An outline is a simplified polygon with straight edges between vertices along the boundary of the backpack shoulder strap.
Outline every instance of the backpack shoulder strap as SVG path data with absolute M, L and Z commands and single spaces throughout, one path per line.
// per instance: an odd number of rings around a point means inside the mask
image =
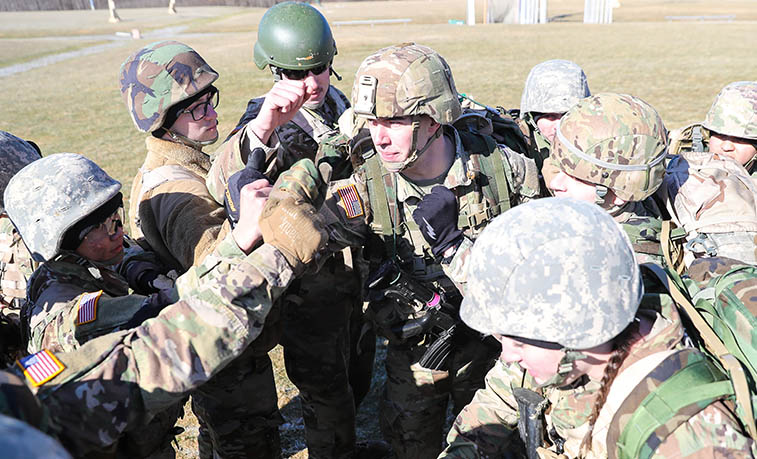
M 391 174 L 382 167 L 379 156 L 375 154 L 367 158 L 363 166 L 372 214 L 372 218 L 371 227 L 375 233 L 385 238 L 394 234 L 394 227 L 392 219 L 393 209 L 393 203 L 388 199 L 396 193 L 393 187 L 393 182 L 390 176 Z

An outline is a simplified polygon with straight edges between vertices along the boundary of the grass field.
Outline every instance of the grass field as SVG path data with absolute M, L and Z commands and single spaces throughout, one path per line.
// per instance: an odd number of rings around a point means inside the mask
M 754 0 L 699 1 L 621 0 L 613 25 L 581 25 L 582 0 L 550 0 L 549 16 L 566 15 L 567 21 L 535 26 L 478 25 L 474 27 L 448 25 L 448 19 L 465 19 L 465 2 L 461 0 L 324 3 L 321 9 L 330 21 L 373 18 L 412 18 L 411 24 L 333 27 L 339 49 L 334 68 L 345 78 L 334 84 L 349 95 L 355 70 L 366 55 L 383 46 L 410 40 L 431 46 L 447 58 L 454 73 L 458 89 L 489 105 L 518 106 L 525 76 L 533 65 L 550 58 L 572 59 L 585 69 L 593 92 L 611 91 L 635 94 L 657 107 L 670 129 L 702 119 L 719 89 L 731 81 L 757 79 L 757 64 L 751 44 L 757 42 L 757 11 Z M 75 58 L 0 78 L 0 104 L 3 108 L 0 129 L 37 141 L 44 153 L 77 152 L 90 156 L 123 184 L 127 197 L 132 179 L 144 156 L 144 138 L 133 127 L 119 94 L 117 78 L 120 64 L 130 53 L 156 38 L 120 41 L 121 45 L 99 53 Z M 258 70 L 251 61 L 256 26 L 264 10 L 223 7 L 180 8 L 178 16 L 168 16 L 163 9 L 119 9 L 122 24 L 107 24 L 107 11 L 0 13 L 0 68 L 112 40 L 113 33 L 138 28 L 143 34 L 181 26 L 186 34 L 174 37 L 196 48 L 221 75 L 216 85 L 221 89 L 220 130 L 223 135 L 235 125 L 249 98 L 263 94 L 271 84 L 270 73 Z M 287 452 L 304 458 L 301 424 L 297 420 L 296 391 L 285 378 L 279 351 L 274 352 L 282 406 L 289 423 L 285 432 Z M 380 389 L 376 386 L 360 421 L 362 435 L 376 434 L 375 402 Z M 734 22 L 665 22 L 666 15 L 716 15 L 735 14 Z M 182 457 L 193 457 L 193 419 L 185 419 L 188 429 L 181 439 Z M 478 0 L 479 12 L 484 0 Z

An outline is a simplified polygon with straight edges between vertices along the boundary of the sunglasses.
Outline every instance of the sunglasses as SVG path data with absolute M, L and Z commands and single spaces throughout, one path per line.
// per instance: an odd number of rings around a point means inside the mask
M 111 238 L 117 234 L 120 228 L 122 228 L 125 215 L 123 207 L 119 207 L 114 213 L 101 223 L 95 226 L 84 229 L 85 234 L 84 239 L 87 239 L 91 242 L 95 243 L 101 241 L 105 238 Z
M 189 113 L 194 121 L 199 121 L 207 116 L 208 108 L 210 105 L 214 110 L 218 107 L 220 99 L 220 91 L 216 90 L 211 93 L 209 98 L 205 101 L 191 108 L 185 109 L 178 113 L 180 114 Z
M 280 75 L 284 75 L 287 79 L 292 80 L 302 80 L 306 78 L 311 72 L 315 75 L 319 75 L 321 74 L 330 68 L 330 63 L 306 70 L 294 70 L 279 68 L 277 70 Z

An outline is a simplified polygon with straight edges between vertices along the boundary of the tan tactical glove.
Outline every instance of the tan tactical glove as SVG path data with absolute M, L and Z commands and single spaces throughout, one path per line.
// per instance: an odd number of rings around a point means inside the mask
M 322 218 L 317 213 L 317 207 L 324 202 L 326 187 L 312 161 L 305 159 L 299 161 L 279 177 L 270 195 L 259 221 L 259 227 L 265 242 L 276 247 L 284 256 L 296 275 L 302 274 L 309 263 L 316 259 L 328 241 L 328 236 L 324 228 Z

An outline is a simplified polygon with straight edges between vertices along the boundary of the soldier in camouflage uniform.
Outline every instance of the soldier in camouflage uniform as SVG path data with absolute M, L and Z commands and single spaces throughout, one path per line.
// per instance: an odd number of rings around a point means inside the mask
M 556 172 L 547 185 L 556 197 L 571 197 L 595 203 L 607 211 L 618 222 L 623 224 L 630 237 L 641 262 L 661 262 L 660 234 L 662 225 L 659 208 L 652 196 L 662 183 L 667 142 L 667 131 L 658 113 L 650 105 L 638 98 L 623 94 L 605 93 L 591 96 L 580 101 L 562 117 L 556 132 L 548 162 Z
M 518 118 L 521 129 L 529 142 L 529 148 L 526 152 L 527 156 L 535 160 L 543 181 L 543 186 L 549 183 L 551 169 L 544 170 L 545 160 L 550 156 L 550 149 L 560 118 L 573 106 L 580 100 L 591 95 L 588 85 L 587 78 L 582 68 L 573 62 L 566 60 L 555 59 L 543 62 L 533 67 L 528 74 L 522 95 Z M 543 178 L 546 171 L 548 179 Z
M 757 176 L 757 165 L 754 160 L 757 155 L 757 101 L 757 81 L 741 81 L 729 84 L 720 91 L 702 123 L 696 123 L 671 132 L 671 153 L 680 153 L 688 151 L 701 152 L 709 152 L 732 158 L 741 164 L 753 177 Z
M 40 152 L 31 144 L 5 131 L 0 131 L 0 153 L 4 161 L 0 169 L 0 292 L 2 296 L 0 303 L 2 310 L 0 317 L 0 367 L 4 367 L 12 363 L 19 353 L 23 353 L 23 341 L 19 318 L 20 311 L 26 300 L 26 288 L 27 280 L 38 264 L 32 260 L 28 250 L 10 221 L 5 210 L 1 195 L 10 179 L 24 166 L 40 158 Z
M 133 237 L 144 239 L 166 264 L 181 272 L 198 263 L 222 241 L 229 230 L 225 211 L 208 192 L 205 183 L 211 160 L 202 150 L 204 146 L 214 143 L 218 136 L 216 107 L 218 103 L 218 91 L 212 84 L 219 76 L 195 50 L 179 42 L 166 41 L 151 44 L 130 56 L 121 67 L 120 87 L 127 107 L 138 130 L 153 134 L 146 139 L 148 154 L 134 181 L 131 194 L 130 216 Z M 272 366 L 267 354 L 278 340 L 278 307 L 271 312 L 264 334 L 244 354 L 239 360 L 199 390 L 192 398 L 193 409 L 200 423 L 199 447 L 202 457 L 246 457 L 253 450 L 260 457 L 279 457 L 280 451 L 277 426 L 282 422 L 278 409 Z
M 495 336 L 501 343 L 501 358 L 486 377 L 486 385 L 456 419 L 447 438 L 449 445 L 440 457 L 481 458 L 523 454 L 524 450 L 531 457 L 619 457 L 619 432 L 624 433 L 630 416 L 640 404 L 639 394 L 660 385 L 672 371 L 696 361 L 704 361 L 701 352 L 684 345 L 684 331 L 674 303 L 659 294 L 646 294 L 630 241 L 609 216 L 594 205 L 572 199 L 545 198 L 512 210 L 491 223 L 478 239 L 469 258 L 469 283 L 460 313 L 462 320 L 474 329 Z M 722 401 L 715 401 L 682 418 L 667 432 L 658 432 L 649 454 L 655 457 L 751 457 L 757 450 L 753 441 L 745 434 L 730 408 Z M 522 441 L 517 429 L 523 428 Z
M 259 69 L 269 68 L 274 77 L 274 84 L 266 95 L 252 99 L 233 132 L 216 154 L 207 181 L 208 189 L 219 203 L 223 203 L 228 179 L 246 166 L 251 151 L 266 155 L 261 170 L 272 181 L 302 157 L 314 159 L 321 139 L 336 128 L 339 117 L 350 106 L 347 98 L 329 82 L 337 49 L 328 23 L 319 11 L 306 3 L 285 2 L 272 6 L 260 20 L 253 58 Z M 329 259 L 317 274 L 305 276 L 287 292 L 282 309 L 284 359 L 288 376 L 299 390 L 302 402 L 308 452 L 311 458 L 347 458 L 352 456 L 355 445 L 355 408 L 369 389 L 375 336 L 362 328 L 361 280 L 352 253 L 339 253 Z M 349 372 L 350 364 L 355 365 L 355 371 Z
M 348 179 L 332 181 L 332 193 L 322 208 L 334 247 L 365 246 L 374 268 L 393 266 L 422 291 L 444 294 L 445 320 L 455 324 L 456 306 L 462 296 L 446 273 L 463 283 L 462 264 L 473 239 L 491 216 L 538 195 L 538 176 L 534 162 L 482 135 L 454 129 L 450 124 L 460 116 L 461 108 L 451 71 L 445 60 L 432 49 L 413 43 L 384 48 L 365 59 L 357 72 L 352 94 L 352 105 L 356 116 L 367 124 L 372 142 L 362 157 L 350 149 L 350 138 L 335 136 L 321 146 L 320 161 L 349 160 L 351 154 L 364 164 Z M 378 332 L 389 338 L 386 366 L 388 379 L 381 412 L 382 430 L 399 458 L 424 458 L 436 456 L 441 448 L 442 430 L 450 397 L 458 411 L 470 398 L 492 363 L 497 349 L 457 323 L 447 357 L 434 369 L 422 367 L 418 362 L 436 339 L 430 328 L 438 316 L 413 298 L 394 299 L 379 279 L 371 279 L 371 303 L 368 311 Z
M 221 243 L 212 254 L 177 280 L 177 290 L 181 298 L 135 328 L 107 334 L 86 343 L 76 351 L 61 353 L 44 350 L 18 361 L 12 369 L 1 374 L 0 410 L 57 437 L 75 457 L 107 449 L 126 432 L 143 425 L 156 414 L 175 404 L 239 356 L 261 332 L 273 302 L 297 276 L 301 275 L 325 244 L 328 237 L 311 203 L 289 193 L 286 182 L 273 192 L 261 214 L 254 206 L 243 205 L 240 219 L 248 229 L 236 231 Z M 27 217 L 31 213 L 27 202 L 19 201 L 11 213 L 15 223 L 30 247 L 48 246 L 46 230 L 55 216 L 49 215 L 38 225 Z M 321 194 L 314 166 L 303 167 L 308 176 L 308 197 Z M 256 189 L 250 185 L 243 189 L 243 203 L 255 197 Z M 249 250 L 261 234 L 265 243 L 247 256 L 242 249 Z M 36 186 L 42 178 L 24 177 Z

